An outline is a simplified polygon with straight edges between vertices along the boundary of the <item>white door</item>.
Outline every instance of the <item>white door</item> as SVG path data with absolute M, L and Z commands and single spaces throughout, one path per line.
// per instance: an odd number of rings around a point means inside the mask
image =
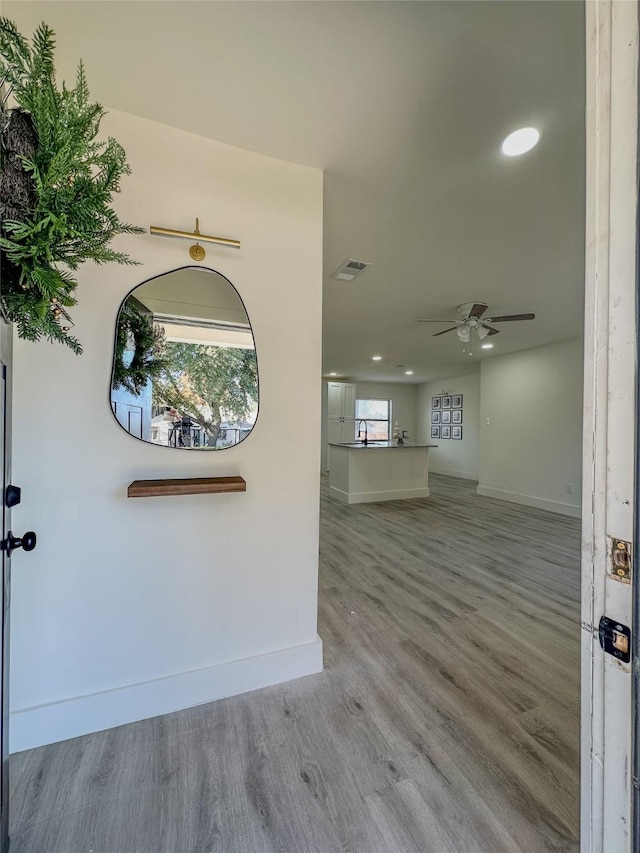
M 638 4 L 624 0 L 598 0 L 586 3 L 587 127 L 587 172 L 584 451 L 582 653 L 582 729 L 581 850 L 585 853 L 631 853 L 640 849 L 640 836 L 634 836 L 633 779 L 640 769 L 634 765 L 633 704 L 632 664 L 627 661 L 625 627 L 640 631 L 640 624 L 632 625 L 636 578 L 628 579 L 625 567 L 625 552 L 633 541 L 638 509 L 635 480 L 637 419 L 636 412 L 637 353 L 636 318 L 637 253 Z M 610 652 L 601 649 L 598 627 L 602 616 L 609 620 L 601 632 Z M 629 644 L 632 655 L 636 644 L 633 632 Z
M 343 394 L 343 411 L 342 442 L 351 442 L 355 441 L 356 431 L 355 409 L 356 403 L 356 384 L 345 384 Z
M 355 419 L 356 386 L 355 384 L 344 384 L 343 409 L 342 414 L 347 419 Z
M 327 382 L 327 445 L 334 443 L 346 443 L 354 441 L 355 431 L 355 411 L 356 389 L 355 383 Z M 330 453 L 327 446 L 327 456 L 326 471 L 330 470 Z
M 341 443 L 350 443 L 356 441 L 356 423 L 354 419 L 345 418 L 341 425 Z
M 9 849 L 9 741 L 8 734 L 9 710 L 9 624 L 11 564 L 10 553 L 4 549 L 10 533 L 10 501 L 7 501 L 7 487 L 10 482 L 11 450 L 11 391 L 12 369 L 12 328 L 0 314 L 0 477 L 2 481 L 0 496 L 2 503 L 2 550 L 0 555 L 2 568 L 2 582 L 0 588 L 0 690 L 0 746 L 1 754 L 0 777 L 0 853 L 6 853 Z
M 327 438 L 327 444 L 341 443 L 343 442 L 342 431 L 343 424 L 341 419 L 333 419 L 328 421 Z
M 0 479 L 3 485 L 0 490 L 2 531 L 0 546 L 0 562 L 2 566 L 2 579 L 0 586 L 0 748 L 1 755 L 0 778 L 0 853 L 7 853 L 9 846 L 9 695 L 10 683 L 9 672 L 10 610 L 12 561 L 11 554 L 18 547 L 30 552 L 36 546 L 36 535 L 31 531 L 16 537 L 11 530 L 11 509 L 20 502 L 21 490 L 10 483 L 11 467 L 11 440 L 12 426 L 11 407 L 12 385 L 12 344 L 13 328 L 4 318 L 0 308 Z

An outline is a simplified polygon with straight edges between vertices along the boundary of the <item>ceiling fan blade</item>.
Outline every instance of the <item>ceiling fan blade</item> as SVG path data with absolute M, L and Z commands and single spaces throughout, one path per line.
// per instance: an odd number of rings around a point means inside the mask
M 531 320 L 535 319 L 536 315 L 533 313 L 526 314 L 520 314 L 500 316 L 498 317 L 486 318 L 486 321 L 493 323 L 510 321 Z
M 418 322 L 423 323 L 430 323 L 434 322 L 441 323 L 447 323 L 456 322 L 454 319 L 454 321 L 447 319 L 418 319 L 417 323 Z
M 488 308 L 488 305 L 484 303 L 474 303 L 468 315 L 469 318 L 473 318 L 480 319 L 485 312 Z
M 453 331 L 457 331 L 458 327 L 459 326 L 455 326 L 435 334 L 432 336 L 438 336 Z
M 500 330 L 497 330 L 490 327 L 483 323 L 481 323 L 482 328 L 487 329 L 488 331 L 487 336 L 490 336 L 495 335 L 500 333 Z

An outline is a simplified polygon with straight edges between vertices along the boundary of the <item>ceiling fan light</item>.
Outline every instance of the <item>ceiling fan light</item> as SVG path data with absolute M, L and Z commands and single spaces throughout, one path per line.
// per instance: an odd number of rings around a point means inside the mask
M 460 341 L 464 342 L 468 342 L 470 338 L 470 330 L 469 326 L 465 325 L 460 325 L 457 330 L 457 335 Z
M 482 340 L 488 335 L 490 330 L 487 327 L 483 326 L 478 326 L 476 330 L 479 339 Z

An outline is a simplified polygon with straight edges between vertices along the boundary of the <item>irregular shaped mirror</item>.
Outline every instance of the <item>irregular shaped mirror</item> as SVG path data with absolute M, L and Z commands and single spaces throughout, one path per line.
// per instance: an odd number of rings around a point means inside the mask
M 209 269 L 188 267 L 153 278 L 134 289 L 123 302 L 117 317 L 111 388 L 111 407 L 116 420 L 132 436 L 146 442 L 167 447 L 196 450 L 218 450 L 238 444 L 252 431 L 258 412 L 258 375 L 254 340 L 248 316 L 238 292 L 224 276 Z

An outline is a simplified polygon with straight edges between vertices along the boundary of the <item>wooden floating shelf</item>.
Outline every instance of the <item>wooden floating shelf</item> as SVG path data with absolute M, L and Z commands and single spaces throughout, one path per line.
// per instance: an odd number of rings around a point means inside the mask
M 128 498 L 142 497 L 186 495 L 218 493 L 246 492 L 246 481 L 240 476 L 150 480 L 138 480 L 131 483 L 128 487 L 127 494 Z

